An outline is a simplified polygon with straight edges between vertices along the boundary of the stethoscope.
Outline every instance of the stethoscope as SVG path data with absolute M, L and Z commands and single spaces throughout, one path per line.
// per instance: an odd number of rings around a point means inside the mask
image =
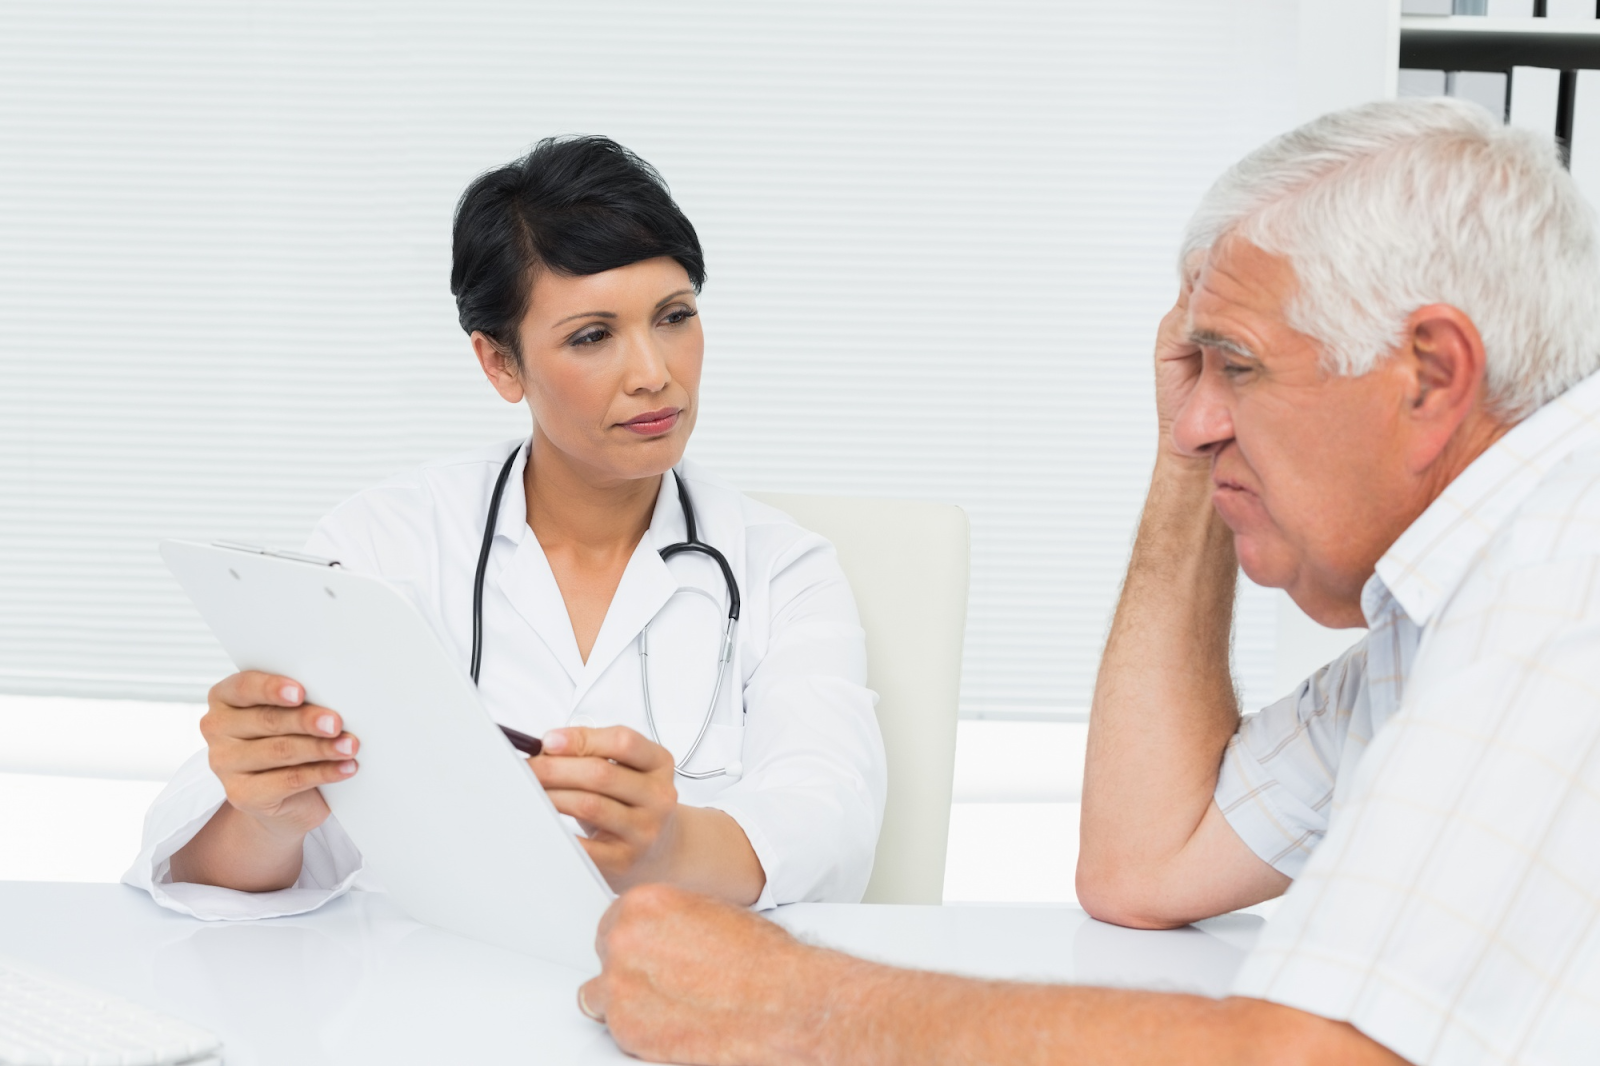
M 740 595 L 737 582 L 725 557 L 714 547 L 699 540 L 695 513 L 684 479 L 675 469 L 673 475 L 685 523 L 686 539 L 659 549 L 663 562 L 684 553 L 697 553 L 714 560 L 723 575 L 728 599 L 728 608 L 715 684 L 695 740 L 682 759 L 675 763 L 675 774 L 689 779 L 702 780 L 725 776 L 738 779 L 742 774 L 742 764 L 737 758 L 721 769 L 695 772 L 683 769 L 693 757 L 707 734 L 733 649 L 733 632 L 740 613 Z M 473 639 L 470 672 L 474 685 L 478 683 L 482 653 L 482 606 L 484 582 L 503 492 L 516 460 L 524 446 L 520 445 L 507 458 L 495 484 L 488 511 L 486 527 L 475 574 L 473 605 Z M 648 668 L 648 637 L 653 618 L 639 634 L 641 673 L 645 717 L 652 741 L 661 744 L 653 713 Z M 699 587 L 687 586 L 678 588 L 678 593 L 699 594 L 716 605 L 715 597 Z

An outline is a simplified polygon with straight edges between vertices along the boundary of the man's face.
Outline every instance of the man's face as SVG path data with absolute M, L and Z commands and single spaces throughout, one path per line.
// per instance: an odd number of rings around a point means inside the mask
M 1381 555 L 1426 505 L 1416 478 L 1407 469 L 1405 439 L 1408 384 L 1402 360 L 1387 358 L 1362 377 L 1341 377 L 1322 369 L 1320 345 L 1284 321 L 1297 282 L 1287 262 L 1237 238 L 1227 238 L 1211 250 L 1197 277 L 1190 301 L 1191 338 L 1199 348 L 1200 372 L 1174 414 L 1172 440 L 1181 452 L 1211 459 L 1214 507 L 1232 531 L 1241 568 L 1258 584 L 1284 588 L 1313 619 L 1334 626 L 1361 625 L 1360 591 Z

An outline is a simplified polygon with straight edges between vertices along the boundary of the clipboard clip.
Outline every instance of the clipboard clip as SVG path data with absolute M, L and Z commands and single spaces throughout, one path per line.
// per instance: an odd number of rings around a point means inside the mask
M 211 542 L 213 547 L 276 558 L 323 567 L 341 567 L 338 561 L 300 552 L 270 549 L 262 546 L 222 540 Z

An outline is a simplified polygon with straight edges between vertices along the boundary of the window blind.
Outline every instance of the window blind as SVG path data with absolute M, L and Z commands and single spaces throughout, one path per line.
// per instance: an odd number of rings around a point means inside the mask
M 605 132 L 658 165 L 702 235 L 711 276 L 701 304 L 708 342 L 702 416 L 690 453 L 750 489 L 908 497 L 960 503 L 972 518 L 973 568 L 961 707 L 968 716 L 1060 715 L 1085 708 L 1154 452 L 1149 343 L 1174 290 L 1173 253 L 1185 218 L 1208 183 L 1240 153 L 1293 122 L 1294 0 L 951 0 L 913 3 L 567 2 L 50 2 L 0 6 L 0 692 L 197 700 L 227 663 L 155 554 L 162 537 L 221 537 L 297 547 L 317 517 L 355 490 L 424 460 L 521 432 L 527 415 L 498 401 L 474 366 L 447 290 L 450 213 L 465 183 L 549 133 Z M 1275 613 L 1269 596 L 1246 588 L 1237 625 L 1236 661 L 1248 698 L 1271 696 Z

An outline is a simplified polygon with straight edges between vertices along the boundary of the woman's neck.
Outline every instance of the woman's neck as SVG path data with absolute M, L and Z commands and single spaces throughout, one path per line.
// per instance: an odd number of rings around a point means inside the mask
M 629 557 L 650 526 L 662 476 L 623 480 L 575 463 L 536 428 L 530 457 L 523 475 L 529 526 L 548 555 L 554 548 L 588 564 L 604 564 L 605 560 Z

